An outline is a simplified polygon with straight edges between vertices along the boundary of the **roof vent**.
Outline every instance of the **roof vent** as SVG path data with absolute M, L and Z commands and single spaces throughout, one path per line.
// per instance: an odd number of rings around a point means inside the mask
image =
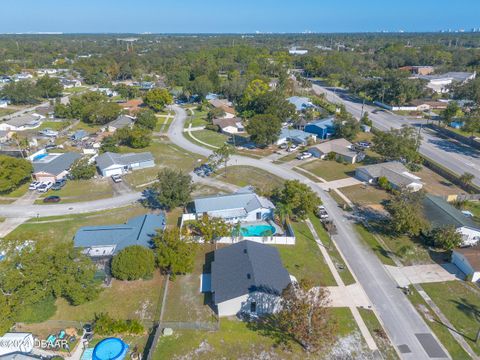
M 247 279 L 251 279 L 251 274 L 249 273 L 247 273 Z
M 247 250 L 246 248 L 242 251 L 246 254 L 247 254 Z

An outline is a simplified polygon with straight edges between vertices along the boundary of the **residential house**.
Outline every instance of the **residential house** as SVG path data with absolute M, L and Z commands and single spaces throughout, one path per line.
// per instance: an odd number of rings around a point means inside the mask
M 472 219 L 450 204 L 443 198 L 429 194 L 428 194 L 427 194 L 423 201 L 423 209 L 425 217 L 430 223 L 433 229 L 448 226 L 453 226 L 462 236 L 462 246 L 472 246 L 477 244 L 480 239 L 480 226 L 475 223 Z
M 318 138 L 323 140 L 327 139 L 335 134 L 334 124 L 334 116 L 328 118 L 316 120 L 305 125 L 304 130 L 309 133 L 315 134 Z
M 154 157 L 150 152 L 134 153 L 117 153 L 107 152 L 97 156 L 96 161 L 97 167 L 101 175 L 105 177 L 115 175 L 121 175 L 130 171 L 153 167 L 155 166 Z
M 82 154 L 71 152 L 65 153 L 55 153 L 45 154 L 32 161 L 34 171 L 33 172 L 34 178 L 38 181 L 49 181 L 54 182 L 57 180 L 65 178 L 68 174 L 69 170 L 75 161 L 81 158 Z
M 284 143 L 291 142 L 298 145 L 308 145 L 309 141 L 315 142 L 317 138 L 315 134 L 309 133 L 301 130 L 295 129 L 286 128 L 282 129 L 276 144 L 280 145 Z
M 467 72 L 448 72 L 448 73 L 436 75 L 416 75 L 412 78 L 417 78 L 422 79 L 428 81 L 427 88 L 429 88 L 435 92 L 440 93 L 447 93 L 449 90 L 449 86 L 453 83 L 458 83 L 463 84 L 476 77 L 476 72 L 471 73 Z
M 471 282 L 478 282 L 480 279 L 480 247 L 476 246 L 472 246 L 474 247 L 458 248 L 453 250 L 452 253 L 451 262 L 457 266 L 467 277 Z
M 449 103 L 445 101 L 440 101 L 420 99 L 416 99 L 411 101 L 410 100 L 410 105 L 415 106 L 417 111 L 426 111 L 436 109 L 445 109 Z
M 242 123 L 242 119 L 238 117 L 233 117 L 235 118 L 229 118 L 213 119 L 213 124 L 218 126 L 220 128 L 221 132 L 227 134 L 231 134 L 229 135 L 240 133 L 245 131 L 244 127 Z
M 454 121 L 450 122 L 449 126 L 455 129 L 461 129 L 464 125 L 465 123 L 462 121 Z
M 62 85 L 64 89 L 79 87 L 83 86 L 82 85 L 82 83 L 80 80 L 76 79 L 70 79 L 62 77 L 61 79 L 60 77 L 60 82 Z
M 25 72 L 21 72 L 23 73 L 16 74 L 12 77 L 15 82 L 21 81 L 24 80 L 28 80 L 33 78 L 33 75 L 29 73 Z
M 157 230 L 164 230 L 166 226 L 165 216 L 162 214 L 146 214 L 129 219 L 125 224 L 90 226 L 81 227 L 76 233 L 74 237 L 74 247 L 83 249 L 82 252 L 92 258 L 107 258 L 113 256 L 123 249 L 129 246 L 138 245 L 150 248 L 153 246 L 152 238 L 156 235 Z
M 273 203 L 266 198 L 256 194 L 250 187 L 243 188 L 232 194 L 224 195 L 218 195 L 196 198 L 193 202 L 192 214 L 194 218 L 198 219 L 207 214 L 212 217 L 218 217 L 223 219 L 229 223 L 265 221 L 273 219 L 274 207 Z
M 214 251 L 214 259 L 211 265 L 211 286 L 212 300 L 220 317 L 242 314 L 260 315 L 273 313 L 281 309 L 281 292 L 293 281 L 283 265 L 277 248 L 272 246 L 246 240 Z
M 32 114 L 23 115 L 11 118 L 1 123 L 0 124 L 0 130 L 22 131 L 36 128 L 41 125 L 41 116 L 36 116 Z
M 142 81 L 144 82 L 140 82 L 139 86 L 140 90 L 144 90 L 147 91 L 155 88 L 155 83 L 150 81 Z
M 433 73 L 435 69 L 434 68 L 433 66 L 402 66 L 404 67 L 400 67 L 399 70 L 407 71 L 411 73 L 411 74 L 420 75 L 429 75 Z
M 311 108 L 315 107 L 314 106 L 310 99 L 306 97 L 293 96 L 289 98 L 286 99 L 289 103 L 294 105 L 297 112 Z
M 88 137 L 89 134 L 84 130 L 78 130 L 73 133 L 71 137 L 71 140 L 75 141 L 79 141 L 87 137 Z
M 231 102 L 226 99 L 222 99 L 214 98 L 210 100 L 209 99 L 209 104 L 216 108 L 222 109 L 225 113 L 224 118 L 234 118 L 236 115 L 235 111 Z
M 355 151 L 353 150 L 353 146 L 350 142 L 345 139 L 341 138 L 342 139 L 335 139 L 318 144 L 315 145 L 308 150 L 313 156 L 321 159 L 325 159 L 330 153 L 334 153 L 336 156 L 336 158 L 348 163 L 353 164 L 358 161 L 362 161 L 364 157 L 364 153 Z
M 118 129 L 127 128 L 132 128 L 134 124 L 135 120 L 135 118 L 131 116 L 125 115 L 119 115 L 116 119 L 107 124 L 106 125 L 102 130 L 104 131 L 113 132 L 117 131 Z
M 134 114 L 140 110 L 140 106 L 143 104 L 143 100 L 141 99 L 133 99 L 122 103 L 119 103 L 119 104 L 123 109 L 128 111 L 129 113 L 133 115 Z
M 368 165 L 356 168 L 355 175 L 358 179 L 371 183 L 369 184 L 376 183 L 381 176 L 387 179 L 392 187 L 396 189 L 402 188 L 406 188 L 412 191 L 419 191 L 423 186 L 420 178 L 410 173 L 406 167 L 401 163 L 397 161 L 392 161 L 383 163 Z
M 0 143 L 4 143 L 10 140 L 14 134 L 14 132 L 9 130 L 0 130 Z
M 46 105 L 48 106 L 40 106 L 36 108 L 32 114 L 32 115 L 45 118 L 53 119 L 54 117 L 54 106 L 50 105 Z

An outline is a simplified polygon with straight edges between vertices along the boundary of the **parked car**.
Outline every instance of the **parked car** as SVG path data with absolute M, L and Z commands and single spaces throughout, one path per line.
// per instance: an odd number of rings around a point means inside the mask
M 45 197 L 43 200 L 44 203 L 57 203 L 61 201 L 61 198 L 58 196 L 47 196 L 49 197 Z
M 287 143 L 283 143 L 278 147 L 281 149 L 287 149 L 288 148 L 288 144 Z
M 122 182 L 122 179 L 120 175 L 119 174 L 115 174 L 111 176 L 112 179 L 114 183 L 118 183 Z
M 366 141 L 361 141 L 357 143 L 361 148 L 366 149 L 370 148 L 372 144 L 370 143 L 372 142 Z
M 318 217 L 323 220 L 328 219 L 329 216 L 328 213 L 323 205 L 321 205 L 317 207 L 317 209 L 316 213 L 317 217 Z
M 51 189 L 56 191 L 59 190 L 64 187 L 66 183 L 66 179 L 60 179 L 62 180 L 57 180 L 53 185 Z
M 47 192 L 53 185 L 53 182 L 49 181 L 47 182 L 42 182 L 42 183 L 37 189 L 38 192 L 43 193 Z
M 48 144 L 50 145 L 46 145 L 45 148 L 47 150 L 53 149 L 57 148 L 57 145 L 53 144 Z
M 32 182 L 29 186 L 29 190 L 36 190 L 42 183 L 38 181 L 36 181 Z
M 298 147 L 298 146 L 294 144 L 289 147 L 287 149 L 288 152 L 292 152 L 295 151 Z
M 312 154 L 308 152 L 304 152 L 300 154 L 297 157 L 298 160 L 304 160 L 309 158 L 312 157 Z

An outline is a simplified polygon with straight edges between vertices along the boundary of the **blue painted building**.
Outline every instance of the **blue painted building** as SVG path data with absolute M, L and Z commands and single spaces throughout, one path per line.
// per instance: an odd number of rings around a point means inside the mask
M 304 131 L 309 133 L 314 134 L 320 139 L 324 140 L 334 135 L 335 131 L 333 125 L 334 117 L 330 117 L 328 118 L 322 119 L 311 122 L 305 125 Z

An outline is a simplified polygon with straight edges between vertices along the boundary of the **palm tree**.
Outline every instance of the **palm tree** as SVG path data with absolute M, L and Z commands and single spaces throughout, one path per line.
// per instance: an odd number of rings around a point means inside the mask
M 275 213 L 275 217 L 278 223 L 283 226 L 291 217 L 293 214 L 291 207 L 287 204 L 282 203 L 278 203 L 277 205 L 276 203 Z
M 475 176 L 472 174 L 468 172 L 466 172 L 460 176 L 459 181 L 466 187 L 470 186 L 471 185 L 473 180 Z

